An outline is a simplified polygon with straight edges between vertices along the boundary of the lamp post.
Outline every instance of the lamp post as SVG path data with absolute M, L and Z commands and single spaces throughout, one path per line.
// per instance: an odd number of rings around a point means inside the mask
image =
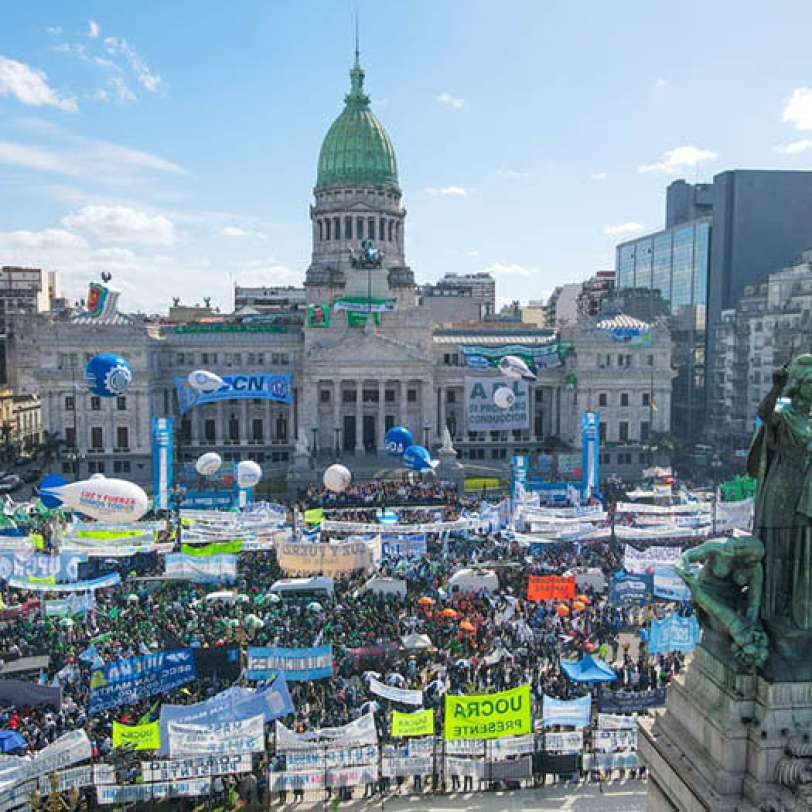
M 318 456 L 317 438 L 318 432 L 318 425 L 315 423 L 311 423 L 311 431 L 313 434 L 312 453 L 315 460 Z
M 424 447 L 428 448 L 429 444 L 429 434 L 431 427 L 430 423 L 426 420 L 423 425 L 424 439 Z
M 712 533 L 714 537 L 717 532 L 717 507 L 718 503 L 720 486 L 719 481 L 722 462 L 718 454 L 715 453 L 711 461 L 711 468 L 713 472 L 712 518 Z
M 333 428 L 335 435 L 335 453 L 336 457 L 340 457 L 340 432 L 341 428 L 339 423 L 335 421 Z

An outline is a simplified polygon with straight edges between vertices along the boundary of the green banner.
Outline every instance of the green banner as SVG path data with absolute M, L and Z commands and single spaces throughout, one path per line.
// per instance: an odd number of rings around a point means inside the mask
M 372 313 L 391 312 L 396 309 L 396 299 L 378 299 L 363 297 L 358 297 L 346 296 L 333 300 L 333 308 L 337 311 L 343 311 L 366 314 L 372 312 Z
M 434 735 L 434 713 L 433 709 L 425 709 L 427 710 L 418 711 L 411 713 L 402 713 L 396 710 L 392 710 L 391 729 L 391 736 L 396 737 L 431 736 Z
M 354 327 L 363 327 L 366 323 L 369 313 L 362 313 L 347 311 L 347 321 L 349 326 Z M 380 325 L 380 318 L 379 313 L 373 311 L 372 316 L 375 324 Z
M 195 556 L 209 556 L 223 554 L 236 554 L 241 552 L 242 542 L 239 540 L 224 542 L 215 542 L 204 545 L 193 545 L 181 544 L 181 554 Z
M 305 510 L 304 515 L 304 521 L 308 524 L 317 524 L 321 522 L 324 516 L 324 508 L 313 508 Z
M 503 692 L 484 695 L 470 696 L 459 696 L 445 695 L 445 726 L 444 735 L 446 740 L 471 739 L 488 739 L 532 733 L 530 686 L 526 684 Z
M 307 327 L 324 328 L 329 327 L 330 323 L 330 304 L 315 304 L 307 306 Z
M 120 531 L 79 531 L 75 533 L 75 537 L 100 540 L 109 540 L 121 538 L 126 538 L 143 535 L 147 531 L 139 530 L 122 530 Z
M 133 726 L 129 726 L 113 721 L 112 730 L 112 742 L 114 748 L 125 748 L 133 750 L 151 750 L 160 748 L 160 725 L 158 721 Z

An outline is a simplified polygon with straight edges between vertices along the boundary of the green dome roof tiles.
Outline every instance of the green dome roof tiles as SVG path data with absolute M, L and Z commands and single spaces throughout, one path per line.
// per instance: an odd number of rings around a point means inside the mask
M 345 108 L 329 129 L 322 145 L 319 157 L 316 189 L 340 186 L 356 186 L 381 188 L 399 192 L 395 154 L 390 140 L 384 128 L 369 108 L 369 98 L 363 91 L 364 73 L 357 60 L 351 71 L 351 91 L 345 98 Z

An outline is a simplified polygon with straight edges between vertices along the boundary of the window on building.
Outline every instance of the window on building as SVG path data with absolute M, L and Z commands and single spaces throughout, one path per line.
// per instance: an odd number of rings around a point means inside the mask
M 229 420 L 228 426 L 228 430 L 229 440 L 234 441 L 239 441 L 239 421 L 235 416 L 231 416 Z
M 331 221 L 328 217 L 324 222 L 325 226 L 325 240 L 329 241 L 332 239 L 331 234 L 331 225 L 332 225 Z
M 607 393 L 599 393 L 598 398 L 598 405 L 605 408 L 608 404 L 608 397 Z
M 452 404 L 456 402 L 456 391 L 452 389 L 446 389 L 446 403 Z
M 91 427 L 90 438 L 90 445 L 93 450 L 103 450 L 104 446 L 103 439 L 103 427 Z
M 116 429 L 116 448 L 120 449 L 129 448 L 128 435 L 128 426 L 118 426 Z
M 361 241 L 364 237 L 364 222 L 363 218 L 356 218 L 356 238 Z
M 535 390 L 534 397 L 536 404 L 540 404 L 544 402 L 544 393 L 543 389 L 539 388 Z
M 417 403 L 417 390 L 412 388 L 407 390 L 407 403 Z
M 118 411 L 126 411 L 127 407 L 127 400 L 126 396 L 117 396 L 116 401 L 116 407 Z
M 604 422 L 600 422 L 599 427 L 599 441 L 602 445 L 606 442 L 607 436 L 607 424 Z
M 651 402 L 650 399 L 650 393 L 648 392 L 643 392 L 642 395 L 642 406 L 649 407 Z
M 629 438 L 629 425 L 628 421 L 619 421 L 618 428 L 618 437 L 621 442 L 628 442 Z
M 207 442 L 211 443 L 215 442 L 216 436 L 216 421 L 213 419 L 205 419 L 204 422 L 204 437 Z
M 282 416 L 278 416 L 276 422 L 276 440 L 284 442 L 287 441 L 288 432 L 287 423 L 287 419 Z
M 264 437 L 264 426 L 262 418 L 254 418 L 252 421 L 252 439 L 255 441 L 263 441 Z
M 622 452 L 618 454 L 618 463 L 621 465 L 630 465 L 632 462 L 632 454 L 627 452 Z
M 180 442 L 186 444 L 191 443 L 191 422 L 190 418 L 186 417 L 180 420 L 179 428 L 180 434 Z
M 331 400 L 331 393 L 329 389 L 321 389 L 320 392 L 320 403 L 329 403 Z
M 394 389 L 385 389 L 385 403 L 391 404 L 395 402 L 395 396 L 396 394 Z
M 375 222 L 376 222 L 374 218 L 368 218 L 368 239 L 372 240 L 376 240 L 375 233 Z
M 341 222 L 339 217 L 335 217 L 333 220 L 334 235 L 334 239 L 338 240 L 341 238 L 340 227 Z
M 648 354 L 646 359 L 648 367 L 649 366 L 654 366 L 654 355 L 652 354 Z
M 64 400 L 65 405 L 64 407 L 66 411 L 73 411 L 75 408 L 75 396 L 70 395 L 65 397 L 65 402 Z
M 379 403 L 379 391 L 376 389 L 364 389 L 362 395 L 362 403 Z
M 248 353 L 247 358 L 247 364 L 250 366 L 255 366 L 256 364 L 256 354 L 254 353 Z
M 98 396 L 91 396 L 91 411 L 101 411 L 101 398 Z
M 388 241 L 391 242 L 393 241 L 393 231 L 394 221 L 390 220 L 388 223 Z
M 610 453 L 600 453 L 600 463 L 603 465 L 610 465 L 612 461 L 612 457 Z
M 66 427 L 64 431 L 65 437 L 65 443 L 67 447 L 72 448 L 76 448 L 76 429 L 73 427 Z
M 627 393 L 621 393 L 620 400 L 620 405 L 623 406 L 629 406 L 629 394 Z
M 347 404 L 356 403 L 356 389 L 343 389 L 342 392 L 342 403 Z
M 649 439 L 650 433 L 650 421 L 641 421 L 640 426 L 640 441 L 643 443 L 647 443 Z
M 345 217 L 345 239 L 352 239 L 352 217 Z

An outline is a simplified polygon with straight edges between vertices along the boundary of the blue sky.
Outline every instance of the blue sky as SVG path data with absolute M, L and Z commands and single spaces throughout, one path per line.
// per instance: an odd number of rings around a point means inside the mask
M 812 169 L 812 64 L 807 56 L 812 4 L 787 0 L 768 9 L 756 2 L 581 2 L 450 0 L 360 1 L 362 62 L 373 107 L 395 144 L 407 215 L 407 259 L 421 282 L 445 273 L 490 270 L 497 276 L 499 300 L 540 298 L 560 283 L 584 279 L 596 270 L 613 267 L 616 243 L 663 223 L 665 186 L 676 177 L 702 181 L 730 168 Z M 0 264 L 27 264 L 60 271 L 66 293 L 77 298 L 102 269 L 112 271 L 126 309 L 165 310 L 174 295 L 189 303 L 212 295 L 215 304 L 231 309 L 233 282 L 279 284 L 300 282 L 310 258 L 309 207 L 321 139 L 342 107 L 353 50 L 353 6 L 349 0 L 238 0 L 227 4 L 209 0 L 5 3 L 0 41 Z

